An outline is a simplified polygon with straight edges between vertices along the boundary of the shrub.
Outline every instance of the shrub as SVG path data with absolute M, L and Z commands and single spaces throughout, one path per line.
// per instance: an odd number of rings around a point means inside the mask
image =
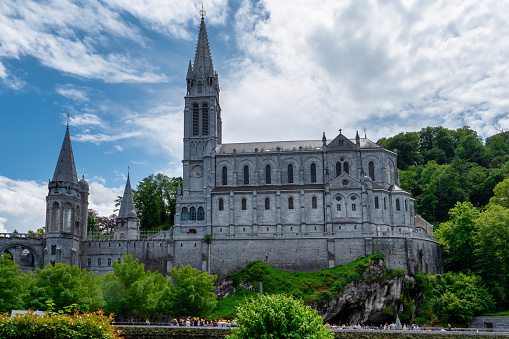
M 284 338 L 334 339 L 334 336 L 323 324 L 323 320 L 314 309 L 308 308 L 299 300 L 280 294 L 274 295 L 265 295 L 253 298 L 238 310 L 238 318 L 240 322 L 240 326 L 236 329 L 232 329 L 232 334 L 225 338 L 229 339 Z
M 14 317 L 10 318 L 5 314 L 0 315 L 0 337 L 5 339 L 18 338 L 36 338 L 40 339 L 59 338 L 70 338 L 74 339 L 85 338 L 99 338 L 103 339 L 116 338 L 120 338 L 121 331 L 109 324 L 113 321 L 112 316 L 107 317 L 101 312 L 78 314 L 77 312 L 72 315 L 54 314 L 48 314 L 48 316 L 41 317 L 32 313 L 28 313 L 23 315 L 19 314 Z

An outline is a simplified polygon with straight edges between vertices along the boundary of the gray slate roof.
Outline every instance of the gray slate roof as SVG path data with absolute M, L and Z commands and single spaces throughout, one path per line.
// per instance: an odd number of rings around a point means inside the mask
M 119 212 L 117 219 L 137 219 L 137 216 L 130 182 L 129 173 L 128 176 L 123 196 Z
M 301 146 L 303 150 L 307 151 L 316 150 L 322 150 L 322 140 L 297 140 L 295 141 L 281 141 L 263 142 L 241 143 L 222 144 L 218 146 L 217 154 L 232 154 L 234 149 L 235 149 L 237 153 L 254 153 L 257 147 L 258 152 L 276 152 L 279 146 L 280 151 L 298 151 Z M 360 138 L 360 148 L 381 148 L 381 146 L 366 138 Z M 348 139 L 354 143 L 355 143 L 355 139 Z M 329 143 L 333 140 L 328 140 L 327 143 Z
M 68 126 L 66 132 L 64 139 L 58 160 L 52 181 L 71 183 L 78 184 L 77 174 L 74 160 L 69 130 Z

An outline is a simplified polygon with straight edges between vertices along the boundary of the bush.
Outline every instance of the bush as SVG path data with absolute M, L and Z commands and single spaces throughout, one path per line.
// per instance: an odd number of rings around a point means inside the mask
M 61 338 L 70 338 L 74 339 L 83 338 L 99 338 L 103 339 L 116 338 L 120 338 L 120 331 L 109 324 L 114 320 L 111 316 L 107 317 L 101 312 L 94 313 L 74 314 L 75 315 L 50 314 L 44 317 L 40 317 L 32 313 L 28 313 L 23 315 L 18 314 L 14 317 L 10 318 L 5 314 L 0 315 L 0 337 L 5 339 L 18 338 L 36 338 L 40 339 Z
M 332 339 L 335 336 L 323 324 L 323 320 L 314 309 L 308 308 L 300 301 L 281 294 L 274 295 L 265 295 L 253 298 L 238 310 L 238 318 L 240 322 L 240 326 L 236 329 L 232 329 L 232 334 L 225 338 L 229 339 L 284 338 Z

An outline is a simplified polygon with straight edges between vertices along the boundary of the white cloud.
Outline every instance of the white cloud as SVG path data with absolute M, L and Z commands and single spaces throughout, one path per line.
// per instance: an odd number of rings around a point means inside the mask
M 506 95 L 509 78 L 508 64 L 509 42 L 506 38 L 509 28 L 509 3 L 496 1 L 465 1 L 460 3 L 451 1 L 384 2 L 372 0 L 360 1 L 331 1 L 321 2 L 297 1 L 288 6 L 285 2 L 268 0 L 256 2 L 245 0 L 235 16 L 236 43 L 241 53 L 230 62 L 231 73 L 222 76 L 222 104 L 225 141 L 236 141 L 311 138 L 319 139 L 323 130 L 332 138 L 340 127 L 352 138 L 356 130 L 366 126 L 372 139 L 395 134 L 404 130 L 416 130 L 429 125 L 443 125 L 450 128 L 456 128 L 466 124 L 484 133 L 493 134 L 492 126 L 508 116 L 509 102 Z
M 80 102 L 89 101 L 86 91 L 82 89 L 80 89 L 73 85 L 69 84 L 65 85 L 58 85 L 56 89 L 57 93 L 72 100 Z
M 104 123 L 102 121 L 97 115 L 89 113 L 84 113 L 86 114 L 74 114 L 69 118 L 71 127 L 72 126 L 81 127 L 87 126 L 104 127 Z M 64 113 L 63 116 L 67 117 Z
M 119 15 L 101 2 L 92 0 L 82 4 L 65 1 L 51 1 L 42 3 L 27 0 L 21 5 L 16 0 L 5 0 L 0 5 L 0 58 L 14 58 L 18 59 L 24 56 L 31 56 L 39 60 L 44 65 L 68 73 L 88 78 L 104 80 L 106 82 L 157 82 L 166 81 L 166 76 L 162 74 L 146 60 L 131 56 L 124 53 L 107 52 L 99 53 L 96 46 L 108 47 L 105 41 L 107 34 L 121 38 L 135 41 L 143 45 L 143 38 L 136 27 L 122 21 Z
M 7 233 L 7 228 L 6 230 L 5 224 L 7 221 L 7 219 L 2 217 L 0 217 L 0 233 Z
M 115 187 L 108 187 L 101 183 L 97 182 L 90 182 L 89 208 L 97 211 L 100 216 L 109 216 L 114 213 L 115 205 L 115 201 L 118 196 L 122 196 L 124 188 L 123 186 Z
M 46 207 L 45 198 L 47 194 L 47 184 L 33 181 L 28 181 L 14 180 L 0 175 L 0 230 L 2 227 L 7 231 L 12 233 L 15 229 L 22 233 L 31 230 L 35 230 L 45 225 L 45 213 Z

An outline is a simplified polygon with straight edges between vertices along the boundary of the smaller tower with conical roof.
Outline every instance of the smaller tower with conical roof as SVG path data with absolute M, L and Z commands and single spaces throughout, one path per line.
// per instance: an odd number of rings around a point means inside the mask
M 128 171 L 127 180 L 118 216 L 116 220 L 115 239 L 118 240 L 134 240 L 139 239 L 140 235 L 139 224 L 139 220 L 137 216 L 136 210 L 133 197 L 133 194 L 130 182 L 130 175 Z
M 78 265 L 81 242 L 86 237 L 88 210 L 88 204 L 89 188 L 88 184 L 84 178 L 78 182 L 69 130 L 68 125 L 53 177 L 48 184 L 48 194 L 46 198 L 47 203 L 46 220 L 45 249 L 44 264 L 63 263 L 69 265 Z

